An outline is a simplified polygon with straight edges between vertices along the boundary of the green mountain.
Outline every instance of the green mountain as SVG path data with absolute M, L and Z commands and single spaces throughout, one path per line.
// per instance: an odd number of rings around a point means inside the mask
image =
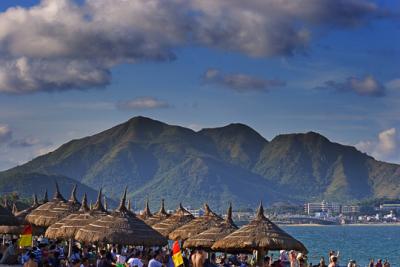
M 80 139 L 70 141 L 51 153 L 41 156 L 25 164 L 0 173 L 0 181 L 9 181 L 13 175 L 36 173 L 68 177 L 95 189 L 103 186 L 109 197 L 118 198 L 126 184 L 129 188 L 130 196 L 139 206 L 147 197 L 154 206 L 161 198 L 165 198 L 168 208 L 174 208 L 179 202 L 196 207 L 206 201 L 216 208 L 221 210 L 226 208 L 227 202 L 232 201 L 235 205 L 243 207 L 254 206 L 261 200 L 269 203 L 285 201 L 298 202 L 317 199 L 348 201 L 382 196 L 397 197 L 400 193 L 400 166 L 377 161 L 352 147 L 331 142 L 326 138 L 316 133 L 279 135 L 269 142 L 251 128 L 242 124 L 231 124 L 221 128 L 204 129 L 198 132 L 182 127 L 170 125 L 144 117 L 137 117 L 98 134 Z M 0 183 L 0 191 L 4 191 L 5 183 Z

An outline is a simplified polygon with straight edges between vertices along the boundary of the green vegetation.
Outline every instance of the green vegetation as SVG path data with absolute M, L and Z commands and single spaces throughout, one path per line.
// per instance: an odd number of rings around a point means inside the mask
M 278 202 L 302 203 L 304 201 L 328 200 L 347 202 L 379 197 L 398 197 L 400 193 L 400 170 L 398 165 L 380 162 L 350 146 L 346 146 L 331 142 L 326 138 L 317 133 L 279 135 L 269 142 L 248 126 L 241 124 L 231 124 L 224 127 L 203 130 L 196 132 L 186 128 L 168 125 L 161 122 L 142 117 L 136 117 L 126 122 L 95 135 L 68 142 L 53 152 L 37 158 L 21 166 L 0 173 L 0 192 L 18 191 L 22 195 L 42 191 L 46 188 L 52 189 L 52 182 L 57 176 L 71 184 L 74 180 L 96 189 L 103 186 L 109 197 L 118 198 L 126 184 L 128 185 L 131 197 L 137 205 L 143 205 L 144 199 L 149 198 L 152 208 L 157 209 L 160 198 L 165 198 L 168 209 L 175 208 L 179 202 L 196 207 L 207 201 L 218 210 L 224 211 L 231 200 L 237 208 L 255 208 L 261 199 L 267 204 Z M 32 172 L 37 176 L 31 184 Z

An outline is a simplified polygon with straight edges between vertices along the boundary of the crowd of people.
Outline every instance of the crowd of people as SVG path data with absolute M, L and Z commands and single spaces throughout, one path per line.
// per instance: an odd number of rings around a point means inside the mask
M 108 246 L 101 248 L 93 246 L 80 246 L 80 244 L 73 245 L 69 252 L 67 244 L 59 241 L 51 241 L 42 238 L 36 241 L 34 246 L 20 251 L 15 244 L 15 240 L 6 243 L 4 248 L 0 254 L 0 264 L 9 264 L 13 261 L 26 267 L 175 267 L 172 258 L 172 251 L 166 248 L 151 248 L 116 246 Z M 251 255 L 241 254 L 228 256 L 224 254 L 207 253 L 202 250 L 184 250 L 182 253 L 184 267 L 245 267 L 263 265 L 261 267 L 336 267 L 340 266 L 345 267 L 358 267 L 359 265 L 353 259 L 344 265 L 339 265 L 339 253 L 331 251 L 326 262 L 323 256 L 317 264 L 313 264 L 308 261 L 307 255 L 293 251 L 286 251 L 282 250 L 275 258 L 273 254 L 268 255 L 263 258 L 263 264 L 256 260 L 256 255 Z M 390 263 L 386 260 L 379 259 L 375 262 L 372 258 L 368 267 L 390 267 Z

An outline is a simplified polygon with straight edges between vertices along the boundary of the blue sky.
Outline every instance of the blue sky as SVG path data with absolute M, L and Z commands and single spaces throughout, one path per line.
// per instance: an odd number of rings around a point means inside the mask
M 138 115 L 148 116 L 165 122 L 197 129 L 224 125 L 233 122 L 247 123 L 269 140 L 281 133 L 316 131 L 337 142 L 353 145 L 381 160 L 400 163 L 400 40 L 399 1 L 319 1 L 313 0 L 285 3 L 276 0 L 230 1 L 152 1 L 92 0 L 75 2 L 71 0 L 19 1 L 0 1 L 0 98 L 0 170 L 14 166 L 55 148 L 67 141 L 99 132 Z

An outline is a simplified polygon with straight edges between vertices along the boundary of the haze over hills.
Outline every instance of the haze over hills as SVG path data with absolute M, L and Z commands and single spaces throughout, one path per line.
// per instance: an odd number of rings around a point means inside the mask
M 71 178 L 95 189 L 104 187 L 109 196 L 117 198 L 126 184 L 130 188 L 130 196 L 137 204 L 142 205 L 145 198 L 149 199 L 154 208 L 161 198 L 165 198 L 169 208 L 173 208 L 180 202 L 197 207 L 207 200 L 214 208 L 224 210 L 230 200 L 237 206 L 254 206 L 261 200 L 269 203 L 285 201 L 298 202 L 320 199 L 340 201 L 349 201 L 375 197 L 398 197 L 400 193 L 400 165 L 380 162 L 350 146 L 346 146 L 331 142 L 318 133 L 292 134 L 279 135 L 269 142 L 251 128 L 242 124 L 231 124 L 223 127 L 206 129 L 197 132 L 183 127 L 170 125 L 144 117 L 135 117 L 126 122 L 98 134 L 69 142 L 52 152 L 36 158 L 25 164 L 0 173 L 0 191 L 4 191 L 15 175 L 23 175 L 27 180 L 32 173 L 40 173 L 44 175 L 60 175 Z M 35 186 L 43 187 L 46 179 L 43 179 L 43 186 L 38 179 Z

